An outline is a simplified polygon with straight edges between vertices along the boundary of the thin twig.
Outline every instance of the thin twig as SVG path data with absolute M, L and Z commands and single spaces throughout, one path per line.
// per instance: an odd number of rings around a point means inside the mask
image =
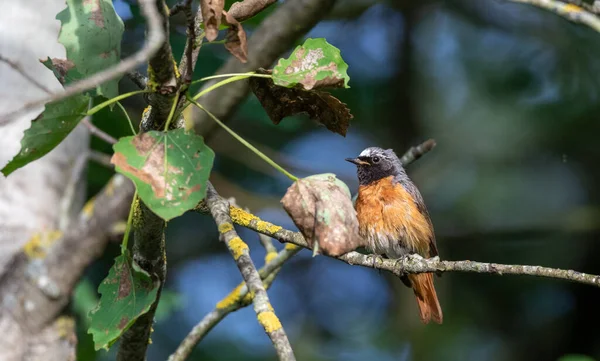
M 196 39 L 195 32 L 195 27 L 194 16 L 192 12 L 192 0 L 185 0 L 183 11 L 184 11 L 186 17 L 187 27 L 187 43 L 185 49 L 185 55 L 187 63 L 188 68 L 184 75 L 183 79 L 184 83 L 188 85 L 191 83 L 193 75 L 193 66 L 195 65 L 192 58 L 193 56 L 194 43 Z
M 11 67 L 23 77 L 40 89 L 44 91 L 45 93 L 49 94 L 53 93 L 46 86 L 39 82 L 33 77 L 29 75 L 27 71 L 21 67 L 21 65 L 1 55 L 0 56 L 0 61 L 4 62 L 5 63 Z
M 277 254 L 277 248 L 273 245 L 272 238 L 263 234 L 258 233 L 258 235 L 260 243 L 262 244 L 266 251 L 267 256 L 266 257 L 268 258 L 270 254 Z
M 350 252 L 344 255 L 335 258 L 352 265 L 356 265 L 388 271 L 398 276 L 402 276 L 409 273 L 447 272 L 451 271 L 485 273 L 501 275 L 506 274 L 535 276 L 566 280 L 600 287 L 600 276 L 568 270 L 530 265 L 514 265 L 478 262 L 472 261 L 442 261 L 436 258 L 430 259 L 423 259 L 419 257 L 408 258 L 397 260 L 386 259 L 373 255 L 366 255 L 356 252 Z M 301 233 L 287 230 L 263 220 L 239 208 L 232 210 L 232 221 L 237 224 L 266 235 L 285 243 L 291 243 L 304 248 L 311 249 Z
M 191 24 L 188 18 L 188 30 L 187 28 L 188 38 L 184 50 L 184 52 L 179 65 L 179 71 L 183 79 L 192 79 L 194 70 L 204 37 L 204 32 L 202 28 L 202 16 L 201 9 L 200 6 Z M 181 99 L 180 105 L 185 104 L 185 99 Z
M 241 283 L 227 296 L 217 303 L 215 309 L 206 315 L 191 331 L 184 339 L 174 353 L 169 357 L 168 361 L 182 361 L 187 359 L 195 347 L 208 333 L 213 327 L 229 314 L 249 305 L 253 299 L 253 295 L 249 292 L 245 283 Z M 298 253 L 302 248 L 290 244 L 272 258 L 258 271 L 264 285 L 268 290 L 276 274 L 284 263 Z
M 87 127 L 91 134 L 106 142 L 110 144 L 116 144 L 117 140 L 113 137 L 107 133 L 101 130 L 94 125 L 92 123 L 89 118 L 90 117 L 86 117 L 80 122 Z
M 184 10 L 186 6 L 190 6 L 186 3 L 191 3 L 191 0 L 185 0 L 185 1 L 175 4 L 169 11 L 169 16 L 173 16 Z
M 94 161 L 99 164 L 111 169 L 114 169 L 114 165 L 111 162 L 111 156 L 107 154 L 97 151 L 93 150 L 89 152 L 88 156 L 90 160 Z
M 574 4 L 575 1 L 564 2 L 556 0 L 507 0 L 512 2 L 532 5 L 552 12 L 573 22 L 580 23 L 600 32 L 600 18 L 588 10 L 588 7 L 584 8 Z M 595 7 L 591 8 L 595 10 Z
M 137 71 L 131 71 L 126 74 L 126 75 L 136 86 L 142 90 L 146 89 L 148 80 L 146 76 Z
M 0 117 L 0 124 L 6 123 L 14 117 L 22 113 L 50 102 L 55 102 L 93 88 L 101 84 L 124 75 L 146 61 L 160 49 L 166 37 L 161 27 L 161 18 L 157 9 L 155 0 L 139 0 L 141 11 L 148 24 L 148 33 L 146 41 L 140 50 L 128 58 L 124 59 L 114 66 L 81 80 L 65 88 L 64 91 L 54 92 L 46 97 L 26 104 L 21 108 L 2 115 Z
M 409 148 L 401 158 L 400 160 L 403 165 L 406 166 L 412 163 L 417 160 L 430 151 L 437 145 L 434 139 L 429 139 L 424 142 L 416 146 Z
M 217 193 L 213 186 L 209 183 L 207 189 L 207 193 L 206 202 L 215 221 L 219 230 L 221 240 L 226 244 L 235 261 L 250 292 L 254 294 L 253 303 L 258 320 L 271 340 L 278 356 L 279 360 L 295 360 L 294 354 L 286 334 L 270 303 L 267 293 L 260 276 L 254 265 L 250 255 L 248 247 L 237 234 L 231 221 L 231 217 L 229 213 L 229 204 L 222 198 Z

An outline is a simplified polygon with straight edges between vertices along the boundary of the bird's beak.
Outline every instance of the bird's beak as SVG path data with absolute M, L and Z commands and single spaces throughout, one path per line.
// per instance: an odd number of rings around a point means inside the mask
M 345 160 L 358 166 L 359 165 L 369 165 L 369 163 L 365 161 L 363 161 L 357 158 L 346 158 Z

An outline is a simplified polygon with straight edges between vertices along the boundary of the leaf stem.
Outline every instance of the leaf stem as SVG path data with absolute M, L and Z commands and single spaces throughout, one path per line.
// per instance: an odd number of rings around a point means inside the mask
M 253 146 L 227 126 L 223 123 L 214 115 L 193 99 L 192 99 L 188 93 L 187 96 L 188 100 L 202 110 L 210 117 L 220 126 L 229 133 L 240 142 L 252 151 L 262 159 L 270 165 L 293 181 L 297 181 L 299 179 L 287 171 L 263 153 Z
M 272 75 L 268 74 L 257 74 L 254 72 L 249 72 L 245 73 L 239 73 L 219 74 L 215 75 L 201 78 L 192 82 L 191 84 L 193 84 L 213 79 L 227 77 L 242 76 L 253 77 L 268 78 L 272 78 Z
M 214 84 L 203 90 L 197 94 L 193 97 L 193 100 L 197 100 L 199 98 L 215 89 L 216 89 L 222 86 L 236 81 L 245 79 L 251 77 L 251 75 L 237 75 Z
M 137 133 L 134 127 L 131 119 L 128 114 L 128 113 L 124 107 L 121 103 L 117 101 L 116 103 L 120 108 L 124 114 L 126 118 L 127 119 L 133 135 L 136 135 Z
M 165 124 L 164 132 L 167 132 L 169 129 L 170 124 L 173 118 L 173 116 L 179 100 L 180 93 L 179 92 L 175 95 L 173 103 L 168 116 L 167 120 Z
M 121 248 L 121 253 L 124 255 L 128 248 L 129 233 L 130 234 L 132 222 L 134 211 L 135 205 L 137 198 L 137 188 L 133 196 L 127 221 L 126 227 Z
M 105 107 L 128 97 L 139 94 L 146 93 L 150 92 L 150 90 L 136 90 L 138 91 L 134 91 L 122 94 L 113 98 L 109 99 L 106 101 L 88 110 L 87 115 L 92 115 L 96 113 Z

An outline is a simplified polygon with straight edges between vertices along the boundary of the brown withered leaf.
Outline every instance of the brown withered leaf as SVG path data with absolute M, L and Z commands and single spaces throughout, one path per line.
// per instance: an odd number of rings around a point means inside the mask
M 205 30 L 206 35 L 206 39 L 212 42 L 217 38 L 221 21 L 221 17 L 223 12 L 224 6 L 224 0 L 201 0 L 200 3 L 201 9 Z
M 330 94 L 324 91 L 316 90 L 305 90 L 300 86 L 289 88 L 275 85 L 271 79 L 264 78 L 253 77 L 249 79 L 250 88 L 258 99 L 270 118 L 274 124 L 279 124 L 283 118 L 301 113 L 307 113 L 310 118 L 325 126 L 329 130 L 345 137 L 350 121 L 353 117 L 346 105 Z M 256 73 L 263 74 L 270 74 L 271 70 L 259 69 Z
M 352 204 L 348 187 L 333 174 L 326 173 L 311 176 L 298 180 L 290 186 L 281 201 L 285 210 L 292 219 L 313 250 L 313 254 L 320 253 L 332 256 L 339 256 L 365 245 L 358 233 L 358 222 L 355 210 Z
M 226 37 L 225 44 L 225 48 L 233 55 L 243 63 L 247 63 L 247 57 L 248 53 L 247 42 L 246 34 L 241 24 L 234 17 L 230 15 L 225 11 L 222 12 L 225 17 L 225 23 L 229 26 Z

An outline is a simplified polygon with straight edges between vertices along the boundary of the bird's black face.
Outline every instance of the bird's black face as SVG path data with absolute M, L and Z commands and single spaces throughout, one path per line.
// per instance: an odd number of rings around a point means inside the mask
M 381 148 L 371 147 L 366 149 L 356 158 L 348 158 L 345 160 L 352 163 L 357 166 L 357 173 L 360 185 L 365 185 L 378 180 L 392 175 L 395 176 L 404 172 L 400 161 L 392 149 L 385 150 Z

